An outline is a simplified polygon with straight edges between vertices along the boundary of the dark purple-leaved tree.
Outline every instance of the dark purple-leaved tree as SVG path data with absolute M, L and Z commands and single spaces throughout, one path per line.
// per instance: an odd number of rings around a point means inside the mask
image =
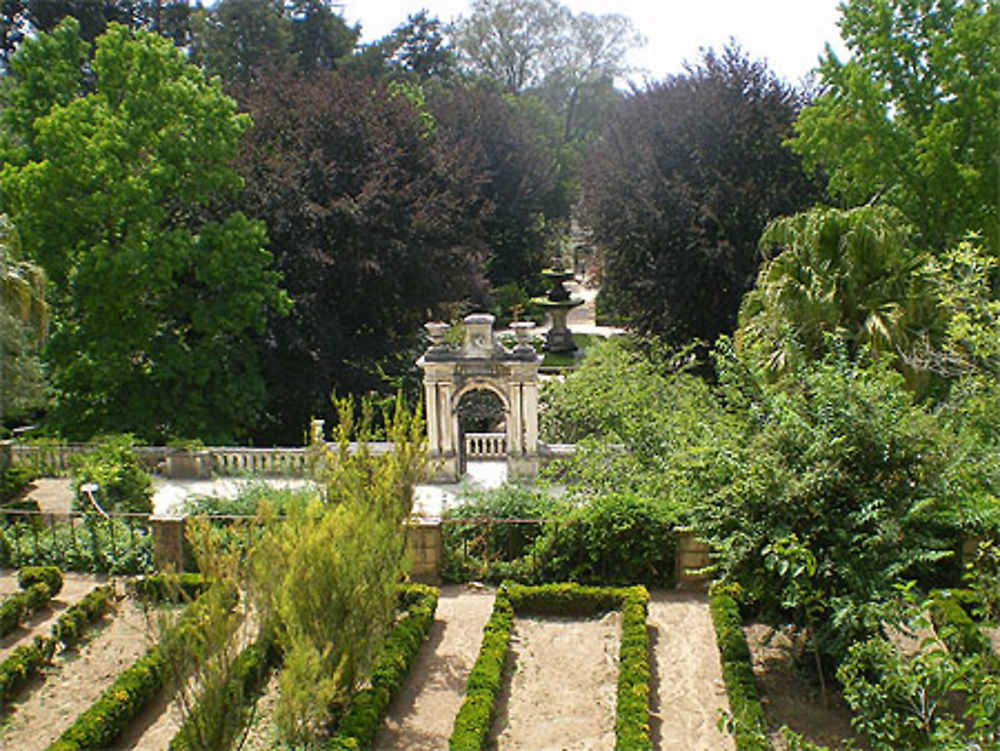
M 242 209 L 266 222 L 271 248 L 294 306 L 288 319 L 272 318 L 263 346 L 262 363 L 268 393 L 267 420 L 256 433 L 258 441 L 300 441 L 310 415 L 330 415 L 330 392 L 357 393 L 387 388 L 411 367 L 421 345 L 422 324 L 450 304 L 483 295 L 485 248 L 481 220 L 490 207 L 480 196 L 480 173 L 454 146 L 436 136 L 435 127 L 414 89 L 331 72 L 316 72 L 309 76 L 273 71 L 236 93 L 243 107 L 253 115 L 255 127 L 246 134 L 237 167 L 245 182 Z
M 800 106 L 800 97 L 759 62 L 752 61 L 738 48 L 730 45 L 720 55 L 709 50 L 697 67 L 631 94 L 620 107 L 583 167 L 583 219 L 605 254 L 601 306 L 646 332 L 678 344 L 697 339 L 709 341 L 734 329 L 741 298 L 752 285 L 759 263 L 757 242 L 768 220 L 810 206 L 819 194 L 817 183 L 803 172 L 799 158 L 784 146 Z

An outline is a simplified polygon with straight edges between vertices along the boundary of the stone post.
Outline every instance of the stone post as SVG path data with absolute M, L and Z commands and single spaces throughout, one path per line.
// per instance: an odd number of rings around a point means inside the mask
M 161 516 L 150 516 L 150 522 L 153 539 L 154 564 L 158 572 L 169 569 L 179 572 L 185 570 L 186 557 L 185 552 L 185 517 Z
M 678 588 L 697 588 L 706 586 L 711 576 L 702 570 L 711 565 L 711 552 L 708 545 L 696 537 L 694 529 L 679 527 L 674 529 L 676 542 L 675 561 L 675 577 Z
M 13 440 L 4 440 L 0 442 L 0 469 L 3 469 L 9 466 L 13 463 Z
M 310 440 L 311 444 L 322 444 L 325 440 L 325 420 L 318 418 L 312 418 L 310 425 Z
M 407 547 L 412 563 L 410 574 L 411 579 L 421 582 L 436 585 L 440 583 L 440 568 L 442 557 L 442 538 L 441 521 L 437 519 L 424 519 L 411 523 L 408 530 Z

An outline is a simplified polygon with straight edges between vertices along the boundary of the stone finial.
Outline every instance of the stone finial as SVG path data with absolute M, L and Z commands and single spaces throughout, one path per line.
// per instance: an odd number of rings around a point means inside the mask
M 446 347 L 445 337 L 450 325 L 443 322 L 427 322 L 424 326 L 430 340 L 432 349 L 438 349 Z

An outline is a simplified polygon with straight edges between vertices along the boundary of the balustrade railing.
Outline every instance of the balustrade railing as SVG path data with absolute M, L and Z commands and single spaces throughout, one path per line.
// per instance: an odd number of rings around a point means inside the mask
M 507 444 L 506 433 L 466 433 L 464 437 L 464 444 L 465 456 L 467 460 L 486 459 L 502 459 L 507 457 Z

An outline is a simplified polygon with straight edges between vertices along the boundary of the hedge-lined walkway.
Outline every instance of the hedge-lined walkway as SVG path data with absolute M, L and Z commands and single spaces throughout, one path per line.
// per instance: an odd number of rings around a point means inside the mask
M 492 591 L 454 585 L 442 586 L 435 618 L 426 640 L 400 693 L 390 706 L 387 718 L 372 747 L 377 751 L 403 751 L 409 749 L 446 749 L 456 713 L 463 701 L 467 676 L 478 655 L 484 626 L 490 617 L 494 599 Z
M 0 733 L 0 747 L 28 751 L 44 749 L 75 721 L 114 681 L 117 676 L 145 652 L 155 635 L 155 625 L 151 631 L 149 622 L 142 609 L 128 599 L 117 604 L 105 618 L 106 624 L 95 627 L 90 639 L 80 648 L 59 653 L 46 673 L 44 681 L 31 683 L 14 701 L 5 727 Z
M 105 575 L 64 573 L 62 590 L 50 601 L 49 606 L 26 618 L 16 630 L 4 637 L 0 638 L 0 663 L 4 660 L 20 645 L 29 644 L 35 636 L 45 636 L 49 634 L 54 623 L 67 608 L 79 601 L 96 586 L 107 583 L 110 579 Z M 17 569 L 0 569 L 0 597 L 18 591 Z
M 647 621 L 650 629 L 651 707 L 654 748 L 675 751 L 732 751 L 735 747 L 731 737 L 719 732 L 716 725 L 720 710 L 729 709 L 707 596 L 704 592 L 654 590 L 651 594 Z

